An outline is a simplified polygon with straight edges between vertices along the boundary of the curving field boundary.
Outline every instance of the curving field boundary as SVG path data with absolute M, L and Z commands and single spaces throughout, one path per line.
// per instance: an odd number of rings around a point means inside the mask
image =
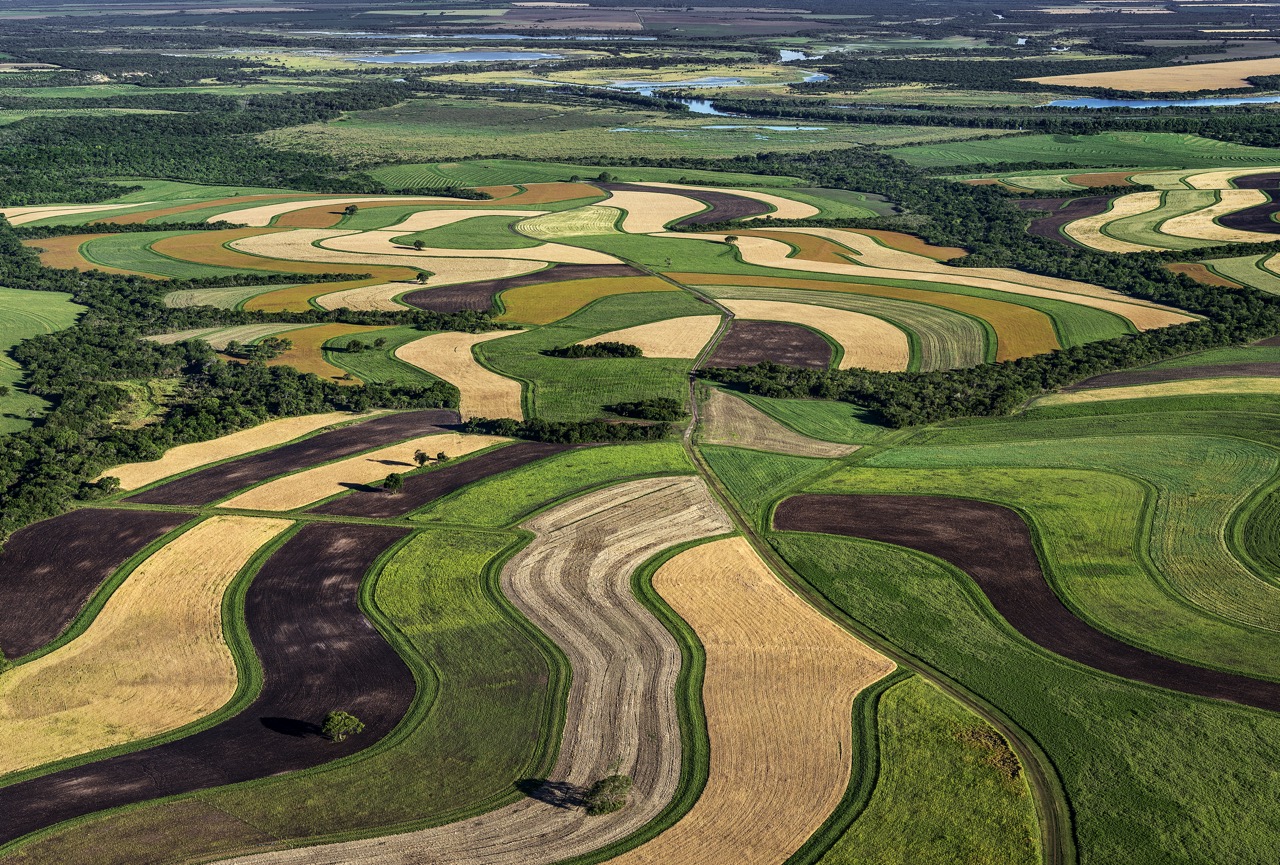
M 1259 395 L 1280 395 L 1280 379 L 1269 377 L 1238 377 L 1227 372 L 1218 377 L 1201 377 L 1113 387 L 1098 387 L 1051 394 L 1036 399 L 1033 404 L 1037 407 L 1044 406 L 1098 402 L 1114 400 L 1154 398 L 1176 396 L 1204 396 L 1220 394 Z
M 523 419 L 522 386 L 520 382 L 498 374 L 481 365 L 475 356 L 474 349 L 477 344 L 524 332 L 517 330 L 473 334 L 458 332 L 445 332 L 429 335 L 405 344 L 394 351 L 395 357 L 442 379 L 457 387 L 460 393 L 459 413 L 464 421 L 472 417 Z
M 857 450 L 861 446 L 831 443 L 801 435 L 780 423 L 741 399 L 713 387 L 701 410 L 701 440 L 708 444 L 715 444 L 808 457 L 836 458 L 846 456 Z
M 1105 233 L 1106 227 L 1113 223 L 1159 210 L 1164 205 L 1164 194 L 1160 191 L 1145 191 L 1125 195 L 1111 200 L 1108 208 L 1100 213 L 1076 219 L 1062 226 L 1062 233 L 1083 247 L 1116 253 L 1158 251 L 1159 247 L 1131 242 Z
M 643 182 L 635 185 L 641 188 L 665 189 L 684 193 L 694 198 L 702 197 L 715 209 L 718 199 L 731 197 L 761 204 L 764 208 L 754 208 L 757 213 L 742 213 L 742 218 L 753 219 L 767 215 L 777 219 L 804 219 L 820 215 L 820 209 L 808 203 L 752 189 L 705 187 L 659 182 Z M 728 213 L 716 216 L 715 221 L 738 218 L 739 216 Z M 740 204 L 736 209 L 744 209 Z M 696 221 L 691 219 L 684 222 Z
M 801 325 L 825 334 L 843 349 L 839 369 L 862 368 L 879 371 L 906 371 L 911 359 L 911 346 L 906 332 L 883 319 L 864 313 L 807 303 L 773 300 L 724 298 L 719 302 L 742 320 L 775 321 Z
M 249 588 L 245 601 L 245 623 L 263 668 L 263 687 L 255 700 L 238 714 L 185 738 L 1 788 L 0 805 L 6 819 L 0 826 L 0 845 L 62 821 L 101 810 L 310 767 L 356 753 L 389 733 L 408 709 L 417 689 L 411 672 L 359 609 L 356 595 L 364 575 L 383 552 L 408 532 L 401 527 L 314 523 L 303 528 L 268 559 Z M 365 723 L 365 732 L 338 744 L 318 736 L 318 722 L 334 707 L 349 709 Z
M 895 665 L 809 606 L 780 582 L 743 538 L 736 537 L 706 543 L 678 554 L 653 574 L 652 587 L 697 634 L 706 656 L 702 697 L 710 743 L 710 763 L 707 784 L 690 812 L 648 843 L 609 861 L 618 865 L 666 865 L 670 863 L 769 865 L 783 862 L 804 844 L 842 800 L 849 780 L 853 747 L 850 717 L 855 697 L 864 687 L 894 671 Z
M 1188 213 L 1172 217 L 1159 224 L 1156 228 L 1160 233 L 1190 239 L 1231 243 L 1268 242 L 1278 239 L 1273 234 L 1254 231 L 1245 231 L 1232 228 L 1220 223 L 1221 219 L 1237 212 L 1250 210 L 1267 205 L 1270 201 L 1266 193 L 1259 189 L 1246 189 L 1219 190 L 1217 203 Z
M 550 776 L 521 801 L 485 815 L 439 827 L 394 836 L 244 857 L 238 863 L 328 865 L 357 861 L 382 865 L 456 865 L 543 865 L 582 855 L 623 839 L 656 817 L 678 790 L 682 751 L 675 691 L 682 656 L 675 639 L 632 593 L 631 574 L 649 558 L 669 547 L 731 531 L 731 523 L 698 479 L 685 477 L 640 480 L 601 490 L 548 511 L 523 524 L 537 537 L 505 566 L 501 580 L 503 592 L 566 653 L 573 672 L 559 756 Z M 579 805 L 581 791 L 613 770 L 632 775 L 635 783 L 628 806 L 610 815 L 589 817 Z
M 784 500 L 774 513 L 774 528 L 780 531 L 813 532 L 848 536 L 906 547 L 937 557 L 967 573 L 987 597 L 999 615 L 1026 638 L 1050 652 L 1112 675 L 1188 694 L 1280 711 L 1280 684 L 1187 664 L 1142 650 L 1092 628 L 1067 609 L 1046 581 L 1028 527 L 1014 510 L 987 502 L 936 496 L 802 494 Z
M 612 341 L 637 346 L 647 358 L 669 358 L 692 359 L 697 357 L 719 327 L 722 319 L 720 315 L 702 315 L 677 317 L 616 330 L 583 340 L 578 344 L 589 345 Z

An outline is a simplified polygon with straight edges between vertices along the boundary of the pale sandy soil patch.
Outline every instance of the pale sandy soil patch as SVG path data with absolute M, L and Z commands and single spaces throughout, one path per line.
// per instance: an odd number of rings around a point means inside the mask
M 520 383 L 491 371 L 480 364 L 473 353 L 474 346 L 487 341 L 513 335 L 524 331 L 497 331 L 479 334 L 449 332 L 433 334 L 405 344 L 394 352 L 397 358 L 420 368 L 456 386 L 461 394 L 459 412 L 463 421 L 472 417 L 523 419 Z
M 1256 59 L 1202 64 L 1185 64 L 1143 69 L 1061 75 L 1019 80 L 1071 87 L 1097 87 L 1136 91 L 1173 92 L 1246 88 L 1251 86 L 1246 79 L 1252 76 L 1280 75 L 1280 57 Z
M 396 297 L 411 291 L 469 282 L 518 276 L 545 268 L 548 262 L 526 260 L 481 258 L 477 259 L 435 259 L 430 269 L 432 276 L 424 283 L 399 281 L 356 287 L 321 295 L 314 300 L 324 309 L 337 309 L 403 311 L 407 306 L 396 301 Z
M 601 490 L 550 510 L 523 524 L 536 538 L 503 568 L 500 587 L 513 604 L 566 654 L 572 673 L 559 756 L 549 775 L 548 795 L 558 786 L 565 791 L 563 800 L 547 802 L 530 797 L 492 812 L 447 825 L 399 835 L 244 857 L 236 862 L 281 865 L 334 865 L 354 862 L 396 865 L 547 865 L 591 852 L 626 837 L 658 816 L 678 789 L 682 747 L 674 690 L 682 658 L 673 637 L 636 598 L 630 586 L 633 572 L 656 553 L 681 543 L 727 533 L 732 525 L 696 477 L 638 480 Z M 612 771 L 631 775 L 635 783 L 627 806 L 613 814 L 590 817 L 576 802 L 576 795 Z M 848 709 L 842 723 L 847 737 L 851 728 Z
M 619 233 L 616 225 L 624 214 L 619 208 L 600 205 L 590 205 L 571 210 L 537 216 L 520 222 L 515 227 L 517 231 L 530 237 L 549 240 L 566 237 L 603 235 Z
M 734 187 L 705 187 L 658 182 L 645 182 L 636 185 L 676 190 L 686 190 L 730 194 L 759 201 L 774 208 L 773 213 L 750 217 L 742 221 L 748 221 L 768 216 L 778 219 L 804 219 L 821 214 L 820 209 L 807 203 L 759 191 Z
M 859 446 L 830 443 L 808 437 L 794 431 L 737 397 L 713 387 L 700 412 L 702 442 L 807 457 L 839 458 L 856 451 Z
M 244 343 L 253 341 L 270 335 L 281 334 L 314 326 L 308 323 L 294 324 L 267 323 L 227 327 L 198 328 L 149 336 L 143 339 L 161 344 L 172 344 L 191 339 L 200 339 L 208 342 L 211 347 L 219 351 L 223 350 L 233 341 Z
M 626 215 L 620 226 L 625 233 L 646 234 L 664 231 L 667 225 L 707 209 L 703 203 L 687 197 L 665 192 L 642 192 L 631 190 L 612 190 L 605 204 L 623 210 Z
M 856 367 L 882 371 L 905 371 L 910 362 L 910 343 L 906 333 L 884 320 L 864 313 L 809 304 L 761 300 L 722 299 L 718 302 L 733 311 L 737 317 L 744 319 L 787 322 L 802 325 L 826 334 L 845 350 L 838 368 L 845 369 Z
M 1116 221 L 1157 210 L 1163 205 L 1164 197 L 1162 191 L 1147 191 L 1125 195 L 1113 200 L 1109 209 L 1103 213 L 1072 221 L 1062 228 L 1063 233 L 1085 246 L 1105 252 L 1121 253 L 1159 251 L 1157 247 L 1134 243 L 1103 234 L 1105 226 Z
M 299 210 L 321 207 L 344 207 L 351 204 L 359 205 L 370 202 L 394 202 L 401 201 L 408 204 L 426 202 L 456 203 L 457 199 L 427 196 L 359 196 L 322 199 L 313 198 L 297 201 L 283 202 L 242 209 L 233 209 L 208 217 L 207 222 L 225 221 L 250 227 L 264 227 L 270 225 L 276 217 Z
M 736 244 L 742 259 L 748 263 L 782 269 L 870 278 L 897 279 L 978 287 L 1014 294 L 1043 297 L 1100 309 L 1121 316 L 1141 331 L 1194 320 L 1191 316 L 1158 305 L 1130 299 L 1121 300 L 1124 296 L 1100 287 L 1028 274 L 1000 268 L 950 268 L 919 256 L 910 257 L 928 262 L 933 266 L 920 269 L 901 269 L 890 266 L 874 266 L 870 262 L 848 265 L 791 258 L 792 246 L 767 237 L 741 236 Z M 1029 282 L 1054 284 L 1061 283 L 1080 287 L 1081 293 L 1020 283 L 1014 279 L 1025 279 Z M 725 235 L 697 234 L 672 234 L 667 236 L 723 242 Z
M 1168 219 L 1158 226 L 1159 232 L 1173 236 L 1224 242 L 1273 242 L 1279 238 L 1274 234 L 1233 229 L 1218 224 L 1214 220 L 1225 215 L 1266 203 L 1270 199 L 1261 189 L 1225 189 L 1218 192 L 1219 202 L 1208 207 Z
M 167 477 L 224 460 L 283 444 L 318 430 L 349 421 L 368 418 L 385 412 L 376 411 L 359 415 L 346 412 L 334 412 L 279 419 L 207 441 L 177 446 L 166 451 L 161 458 L 153 461 L 123 464 L 104 471 L 99 477 L 112 476 L 119 478 L 122 490 L 136 489 Z
M 430 230 L 459 222 L 471 218 L 487 216 L 525 216 L 541 213 L 537 211 L 502 209 L 480 209 L 462 210 L 448 209 L 446 210 L 425 210 L 410 214 L 397 224 L 381 229 L 376 229 L 377 232 L 393 232 L 393 236 Z
M 584 340 L 579 344 L 590 345 L 608 341 L 617 342 L 638 346 L 645 357 L 691 359 L 696 357 L 715 332 L 722 319 L 717 315 L 680 317 L 617 330 Z
M 850 774 L 852 702 L 859 691 L 894 670 L 894 663 L 827 619 L 780 582 L 744 538 L 736 537 L 706 543 L 678 554 L 655 573 L 652 586 L 697 635 L 707 655 L 702 697 L 710 743 L 710 765 L 706 786 L 691 810 L 676 824 L 646 844 L 609 861 L 618 865 L 697 863 L 709 865 L 778 865 L 799 849 L 841 802 Z
M 0 775 L 158 734 L 191 723 L 223 706 L 236 691 L 237 669 L 223 636 L 221 604 L 227 586 L 257 550 L 292 524 L 287 520 L 217 515 L 197 525 L 149 557 L 131 573 L 81 635 L 48 654 L 0 675 Z
M 536 260 L 546 262 L 583 264 L 617 264 L 622 262 L 613 256 L 598 251 L 555 243 L 545 243 L 528 248 L 498 249 L 456 249 L 427 247 L 420 251 L 395 243 L 393 239 L 404 231 L 389 232 L 380 230 L 354 233 L 347 232 L 319 241 L 321 248 L 341 251 L 382 256 L 392 259 L 417 259 L 425 257 L 474 259 L 479 258 Z
M 510 440 L 500 437 L 451 433 L 434 433 L 370 452 L 282 477 L 261 485 L 221 503 L 220 507 L 270 511 L 289 511 L 350 490 L 356 485 L 372 485 L 383 480 L 391 473 L 404 473 L 418 469 L 413 455 L 420 449 L 433 458 L 441 451 L 452 459 Z
M 1225 377 L 1216 379 L 1194 379 L 1129 386 L 1108 387 L 1051 394 L 1035 400 L 1033 405 L 1042 406 L 1175 396 L 1195 396 L 1219 394 L 1252 394 L 1267 395 L 1280 394 L 1280 379 L 1275 378 L 1239 377 Z
M 48 218 L 131 208 L 142 208 L 156 202 L 137 202 L 126 204 L 57 205 L 0 207 L 0 215 L 5 216 L 9 223 L 15 226 Z

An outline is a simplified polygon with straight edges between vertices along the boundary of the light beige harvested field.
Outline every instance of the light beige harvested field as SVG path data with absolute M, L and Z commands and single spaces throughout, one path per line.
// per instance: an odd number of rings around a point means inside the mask
M 1113 200 L 1109 209 L 1103 213 L 1073 221 L 1063 227 L 1063 233 L 1085 246 L 1105 252 L 1121 253 L 1159 251 L 1157 247 L 1139 244 L 1115 238 L 1102 233 L 1105 226 L 1116 221 L 1156 210 L 1162 206 L 1164 199 L 1162 191 L 1147 191 L 1125 195 Z
M 1214 221 L 1219 217 L 1265 203 L 1270 199 L 1261 189 L 1225 189 L 1218 192 L 1218 202 L 1208 207 L 1168 219 L 1158 226 L 1158 231 L 1173 236 L 1223 242 L 1273 242 L 1278 238 L 1275 234 L 1232 229 L 1218 224 Z
M 527 216 L 543 212 L 541 211 L 516 210 L 506 209 L 468 210 L 452 209 L 424 210 L 410 214 L 397 224 L 375 231 L 382 232 L 391 232 L 393 236 L 430 230 L 459 222 L 471 218 L 489 216 Z
M 1186 176 L 1185 181 L 1188 185 L 1195 189 L 1223 190 L 1233 188 L 1233 181 L 1239 178 L 1259 174 L 1273 173 L 1280 171 L 1280 166 L 1251 166 L 1190 173 Z
M 395 300 L 400 295 L 421 289 L 491 279 L 502 279 L 534 272 L 548 265 L 544 262 L 512 259 L 476 259 L 453 258 L 432 260 L 431 277 L 425 283 L 409 282 L 390 282 L 352 288 L 319 296 L 314 301 L 324 309 L 335 309 L 403 311 L 407 306 Z
M 392 472 L 401 473 L 415 470 L 414 453 L 420 450 L 434 458 L 441 451 L 451 458 L 463 456 L 508 440 L 500 437 L 451 433 L 437 433 L 421 437 L 279 478 L 251 489 L 222 503 L 220 507 L 270 511 L 287 511 L 303 507 L 350 490 L 353 485 L 376 485 Z
M 237 671 L 223 636 L 221 609 L 223 595 L 234 577 L 258 549 L 292 524 L 286 520 L 217 515 L 190 529 L 139 565 L 110 598 L 83 634 L 48 654 L 0 676 L 0 775 L 158 734 L 191 723 L 224 705 L 236 691 Z
M 763 300 L 722 299 L 718 302 L 733 311 L 739 319 L 785 322 L 802 325 L 825 334 L 842 347 L 844 353 L 839 365 L 840 370 L 856 367 L 880 371 L 906 371 L 910 360 L 910 344 L 907 334 L 885 320 L 859 312 L 810 304 Z
M 461 394 L 459 412 L 463 421 L 472 417 L 523 419 L 520 383 L 493 372 L 482 366 L 474 356 L 473 349 L 477 344 L 516 334 L 523 331 L 497 331 L 480 334 L 453 332 L 436 333 L 405 344 L 394 352 L 397 358 L 420 368 L 458 387 Z
M 642 846 L 609 861 L 618 865 L 777 865 L 787 860 L 821 825 L 842 799 L 850 774 L 852 704 L 857 692 L 893 671 L 895 664 L 828 620 L 781 583 L 744 539 L 737 537 L 707 543 L 682 552 L 662 566 L 653 577 L 653 587 L 698 636 L 707 656 L 702 696 L 710 744 L 708 784 L 691 810 L 675 825 Z
M 314 197 L 301 200 L 276 203 L 241 209 L 232 209 L 209 217 L 206 221 L 211 223 L 221 221 L 253 227 L 266 227 L 278 216 L 300 210 L 318 207 L 344 207 L 351 204 L 359 205 L 370 202 L 399 201 L 414 203 L 435 201 L 456 204 L 458 199 L 438 197 L 358 196 L 354 197 L 326 198 Z
M 929 262 L 935 266 L 922 269 L 905 269 L 867 264 L 838 264 L 790 257 L 792 248 L 783 242 L 765 237 L 741 236 L 736 244 L 742 259 L 748 263 L 783 269 L 878 279 L 896 279 L 970 286 L 1021 295 L 1043 297 L 1100 309 L 1121 316 L 1141 331 L 1194 320 L 1191 316 L 1157 305 L 1133 299 L 1121 299 L 1123 295 L 1100 287 L 1028 274 L 1001 268 L 949 268 L 938 262 Z M 1079 293 L 1042 287 L 1034 283 L 1065 283 L 1092 289 L 1091 293 Z M 683 234 L 671 236 L 722 242 L 725 235 L 702 234 Z M 1010 277 L 1027 280 L 1026 284 L 1014 281 Z
M 617 330 L 584 340 L 579 344 L 590 345 L 610 341 L 634 345 L 640 349 L 645 357 L 691 359 L 696 357 L 715 332 L 721 321 L 721 317 L 717 315 L 679 317 Z
M 759 201 L 773 207 L 775 211 L 766 215 L 778 219 L 803 219 L 818 215 L 822 211 L 813 205 L 771 194 L 750 189 L 694 186 L 657 182 L 646 182 L 639 185 L 676 190 L 689 190 L 730 194 Z M 746 221 L 764 218 L 764 216 L 748 217 Z
M 537 216 L 520 222 L 515 227 L 517 231 L 530 237 L 548 240 L 566 237 L 607 235 L 618 233 L 617 224 L 624 214 L 619 208 L 597 205 L 591 205 L 571 210 Z
M 443 826 L 394 836 L 246 857 L 237 862 L 320 865 L 355 862 L 402 865 L 546 865 L 588 853 L 625 837 L 658 816 L 678 789 L 682 748 L 674 690 L 681 663 L 680 650 L 671 635 L 636 598 L 631 589 L 631 574 L 655 553 L 680 543 L 726 533 L 732 525 L 697 478 L 646 479 L 604 489 L 556 508 L 523 524 L 537 537 L 508 563 L 500 576 L 503 593 L 566 654 L 572 671 L 562 742 L 549 782 L 579 792 L 614 771 L 631 775 L 635 782 L 628 806 L 613 814 L 591 817 L 571 800 L 558 805 L 529 798 L 490 813 Z M 842 723 L 849 736 L 848 710 Z
M 146 340 L 162 344 L 171 344 L 190 339 L 200 339 L 206 341 L 212 348 L 222 351 L 233 341 L 244 343 L 253 341 L 267 336 L 285 333 L 314 325 L 308 323 L 294 324 L 266 323 L 225 327 L 199 328 L 145 337 Z
M 133 208 L 141 208 L 155 203 L 153 202 L 140 202 L 125 204 L 60 205 L 0 207 L 0 215 L 5 216 L 9 223 L 15 226 L 48 218 Z
M 1219 394 L 1272 395 L 1280 394 L 1280 378 L 1236 377 L 1224 377 L 1162 382 L 1142 385 L 1107 387 L 1051 394 L 1035 400 L 1034 405 L 1039 406 L 1100 402 L 1104 401 L 1179 396 L 1198 396 Z
M 706 206 L 702 203 L 687 197 L 665 192 L 642 192 L 627 190 L 623 191 L 611 191 L 606 205 L 624 210 L 626 215 L 621 225 L 623 232 L 635 234 L 645 234 L 664 231 L 668 224 L 705 210 Z
M 859 446 L 830 443 L 802 435 L 780 423 L 741 399 L 714 387 L 700 412 L 702 442 L 807 457 L 836 458 L 845 456 L 857 450 Z
M 1160 92 L 1183 92 L 1246 88 L 1251 86 L 1246 79 L 1252 76 L 1280 75 L 1280 57 L 1265 58 L 1201 64 L 1187 64 L 1132 70 L 1061 75 L 1021 80 L 1068 87 L 1096 87 L 1126 90 Z
M 418 258 L 425 256 L 439 258 L 478 258 L 535 260 L 546 262 L 585 264 L 616 264 L 622 262 L 613 256 L 594 250 L 554 243 L 546 243 L 526 248 L 498 249 L 459 249 L 427 247 L 421 251 L 396 244 L 392 239 L 404 232 L 370 231 L 357 233 L 345 232 L 320 241 L 321 248 L 347 252 L 385 256 L 393 259 Z
M 127 490 L 136 489 L 167 477 L 227 459 L 280 445 L 321 429 L 357 419 L 366 419 L 384 412 L 379 411 L 361 415 L 344 412 L 335 412 L 286 418 L 272 421 L 211 440 L 178 446 L 170 449 L 158 460 L 125 464 L 104 471 L 99 477 L 114 476 L 120 480 L 121 488 Z
M 404 255 L 356 253 L 335 250 L 312 245 L 317 242 L 353 233 L 328 229 L 297 229 L 290 231 L 251 236 L 232 241 L 230 246 L 236 250 L 253 255 L 290 262 L 301 261 L 352 266 L 361 264 L 412 267 L 438 274 L 447 274 L 452 281 L 471 281 L 517 275 L 547 267 L 548 261 L 530 259 L 514 261 L 492 256 L 488 250 L 475 252 L 473 257 L 432 257 L 425 252 L 419 254 L 414 250 L 403 250 Z M 431 285 L 443 284 L 441 277 L 432 277 Z

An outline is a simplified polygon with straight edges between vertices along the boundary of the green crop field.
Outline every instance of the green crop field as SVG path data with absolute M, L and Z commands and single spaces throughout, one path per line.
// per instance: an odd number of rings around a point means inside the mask
M 952 142 L 895 148 L 891 153 L 914 165 L 925 167 L 946 166 L 967 166 L 1006 162 L 1071 162 L 1083 167 L 1108 168 L 1118 165 L 1145 168 L 1167 167 L 1171 168 L 1244 165 L 1280 165 L 1280 149 L 1250 147 L 1183 134 L 1114 132 L 1089 135 L 1028 135 L 970 142 Z
M 420 239 L 429 247 L 453 249 L 490 249 L 529 248 L 538 246 L 542 241 L 526 237 L 510 229 L 513 224 L 526 217 L 516 216 L 479 216 L 429 230 L 394 237 L 393 242 L 404 245 L 411 245 Z
M 161 277 L 185 278 L 217 277 L 237 273 L 266 273 L 261 271 L 221 267 L 176 259 L 154 252 L 150 247 L 152 243 L 167 238 L 181 236 L 186 232 L 174 231 L 148 231 L 103 235 L 92 239 L 83 244 L 80 249 L 81 256 L 93 263 Z
M 59 292 L 40 292 L 0 288 L 0 386 L 8 391 L 0 399 L 0 435 L 23 429 L 29 426 L 32 419 L 41 415 L 47 410 L 49 404 L 42 398 L 25 392 L 22 387 L 23 370 L 9 355 L 10 350 L 21 341 L 45 333 L 50 333 L 72 326 L 85 308 L 71 302 L 71 295 Z
M 884 427 L 874 422 L 867 412 L 847 403 L 830 400 L 807 399 L 803 400 L 770 398 L 756 395 L 738 394 L 749 403 L 785 425 L 804 435 L 827 441 L 851 444 L 863 444 L 878 441 L 893 434 Z
M 324 348 L 325 360 L 351 373 L 362 381 L 384 384 L 395 384 L 409 386 L 429 386 L 440 381 L 436 377 L 415 366 L 406 363 L 394 357 L 394 351 L 403 345 L 429 334 L 410 326 L 399 326 L 381 330 L 359 339 L 368 347 L 359 353 L 346 352 L 346 345 L 351 341 L 351 337 L 340 337 L 329 341 Z M 372 345 L 373 339 L 385 339 L 386 343 L 381 349 Z
M 754 520 L 763 526 L 767 507 L 780 496 L 783 490 L 798 487 L 804 479 L 830 465 L 830 460 L 765 453 L 759 451 L 715 445 L 703 445 L 700 450 L 715 474 L 726 486 L 740 508 Z
M 1263 265 L 1268 261 L 1274 266 L 1275 254 L 1265 254 L 1206 260 L 1201 262 L 1212 271 L 1247 286 L 1273 294 L 1280 294 L 1280 274 Z

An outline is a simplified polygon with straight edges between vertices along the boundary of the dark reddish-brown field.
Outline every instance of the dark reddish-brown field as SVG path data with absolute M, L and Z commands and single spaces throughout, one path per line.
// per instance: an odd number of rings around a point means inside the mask
M 1270 200 L 1262 204 L 1218 217 L 1218 223 L 1225 227 L 1238 230 L 1280 234 L 1280 224 L 1273 217 L 1280 212 L 1280 173 L 1272 172 L 1236 178 L 1234 183 L 1237 188 L 1260 189 L 1268 195 Z
M 0 788 L 0 844 L 62 821 L 112 807 L 303 769 L 337 759 L 373 745 L 394 728 L 406 712 L 417 690 L 412 673 L 358 608 L 358 587 L 367 570 L 382 552 L 406 534 L 406 528 L 313 523 L 305 527 L 268 560 L 251 585 L 244 606 L 248 631 L 263 668 L 263 687 L 257 699 L 238 714 L 213 727 L 175 741 Z M 337 707 L 351 712 L 366 724 L 364 732 L 339 744 L 318 735 L 324 714 Z
M 767 360 L 798 367 L 824 369 L 830 365 L 832 357 L 831 347 L 822 337 L 807 328 L 794 324 L 774 322 L 734 320 L 706 364 L 711 367 L 732 367 L 759 363 Z
M 779 505 L 773 521 L 777 530 L 827 533 L 867 539 L 915 549 L 944 560 L 968 573 L 1002 616 L 1025 637 L 1052 652 L 1107 673 L 1190 694 L 1232 701 L 1275 711 L 1280 709 L 1280 684 L 1193 666 L 1141 650 L 1092 628 L 1064 606 L 1045 579 L 1027 526 L 1015 511 L 992 503 L 944 497 L 893 495 L 793 495 Z
M 393 495 L 379 489 L 362 489 L 311 509 L 315 513 L 372 518 L 395 518 L 411 512 L 470 483 L 570 449 L 570 445 L 528 442 L 522 442 L 424 473 L 405 477 L 402 489 Z
M 132 510 L 82 509 L 32 525 L 13 534 L 0 552 L 0 652 L 11 660 L 35 651 L 59 636 L 79 613 L 95 590 L 130 557 L 189 518 L 184 514 Z
M 1096 376 L 1069 386 L 1065 390 L 1150 384 L 1168 381 L 1228 377 L 1280 377 L 1280 362 L 1242 362 L 1229 364 L 1197 366 L 1174 368 L 1123 371 Z
M 601 189 L 617 191 L 632 191 L 650 193 L 668 192 L 698 201 L 708 206 L 708 210 L 686 217 L 673 224 L 672 228 L 679 228 L 697 224 L 707 224 L 768 214 L 773 211 L 770 206 L 757 200 L 725 192 L 686 189 L 672 190 L 635 184 L 621 183 L 596 183 Z
M 1130 172 L 1114 172 L 1090 173 L 1073 175 L 1066 178 L 1069 183 L 1087 187 L 1128 186 L 1134 185 L 1129 178 Z
M 319 463 L 351 455 L 370 448 L 425 434 L 438 427 L 460 422 L 456 412 L 449 410 L 426 410 L 386 415 L 317 435 L 294 444 L 210 467 L 130 497 L 128 501 L 148 504 L 191 505 L 206 504 L 223 498 L 235 491 L 271 477 Z
M 1210 270 L 1203 264 L 1196 262 L 1175 262 L 1164 264 L 1164 268 L 1171 272 L 1184 275 L 1204 285 L 1219 287 L 1239 288 L 1243 287 L 1240 283 L 1222 276 Z
M 1065 244 L 1077 248 L 1081 247 L 1060 231 L 1062 226 L 1079 219 L 1100 214 L 1106 211 L 1113 196 L 1088 196 L 1075 198 L 1033 199 L 1022 200 L 1015 202 L 1018 207 L 1026 211 L 1048 211 L 1047 215 L 1035 217 L 1027 229 L 1029 233 Z
M 489 311 L 494 305 L 494 297 L 503 291 L 521 286 L 605 277 L 638 277 L 646 274 L 628 265 L 582 265 L 565 264 L 521 276 L 431 288 L 412 292 L 402 298 L 405 303 L 420 309 L 437 312 L 456 312 L 466 310 Z

